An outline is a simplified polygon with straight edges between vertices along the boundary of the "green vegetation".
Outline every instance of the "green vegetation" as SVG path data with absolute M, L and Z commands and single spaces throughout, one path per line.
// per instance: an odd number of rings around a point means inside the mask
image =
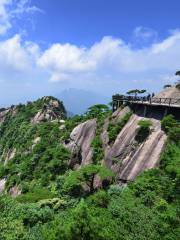
M 108 169 L 105 167 L 99 165 L 95 165 L 91 164 L 83 167 L 79 170 L 70 172 L 68 176 L 66 178 L 63 187 L 64 191 L 68 193 L 73 196 L 77 196 L 81 194 L 83 191 L 83 185 L 87 184 L 86 185 L 88 188 L 87 192 L 92 193 L 95 191 L 94 182 L 96 176 L 99 176 L 102 181 L 113 176 L 112 172 Z
M 138 131 L 136 135 L 135 140 L 139 143 L 143 142 L 149 135 L 150 133 L 150 128 L 152 124 L 151 121 L 147 120 L 140 120 L 138 123 L 139 127 Z
M 117 136 L 122 129 L 128 121 L 132 115 L 132 112 L 127 113 L 121 120 L 120 119 L 117 123 L 115 122 L 111 122 L 108 127 L 109 143 L 113 143 L 117 137 Z
M 166 86 L 165 84 L 163 88 L 165 89 L 173 86 L 169 84 L 166 84 Z
M 110 115 L 111 111 L 110 111 L 108 106 L 102 104 L 98 104 L 98 105 L 93 106 L 89 108 L 87 113 L 86 114 L 88 118 L 96 118 L 97 120 L 96 136 L 95 137 L 93 140 L 91 145 L 93 149 L 93 157 L 92 159 L 94 164 L 97 164 L 101 162 L 104 156 L 103 143 L 102 144 L 101 134 L 105 119 Z
M 95 105 L 89 108 L 87 112 L 86 113 L 87 118 L 90 119 L 95 118 L 100 119 L 107 113 L 109 113 L 109 107 L 106 105 L 102 104 L 99 104 Z
M 165 116 L 161 122 L 161 126 L 163 130 L 167 133 L 173 128 L 177 126 L 177 123 L 173 116 L 174 115 L 168 115 L 166 116 Z
M 102 141 L 100 135 L 96 135 L 92 142 L 91 146 L 93 147 L 93 163 L 98 164 L 96 163 L 101 163 L 99 162 L 103 159 L 104 155 L 104 152 L 102 144 Z
M 126 93 L 129 95 L 130 95 L 134 94 L 135 98 L 138 94 L 142 94 L 146 92 L 146 90 L 144 89 L 141 90 L 137 89 L 132 89 L 134 90 L 130 90 Z
M 162 127 L 168 135 L 166 147 L 162 154 L 159 168 L 146 171 L 126 187 L 116 185 L 112 172 L 100 164 L 103 158 L 102 143 L 100 136 L 105 119 L 109 117 L 110 111 L 103 105 L 91 107 L 85 116 L 76 116 L 62 123 L 57 121 L 47 121 L 36 124 L 31 124 L 31 119 L 40 109 L 44 100 L 48 106 L 47 98 L 27 105 L 21 105 L 8 113 L 6 118 L 0 127 L 0 155 L 2 160 L 0 164 L 0 178 L 7 178 L 6 191 L 16 184 L 22 190 L 22 194 L 14 199 L 7 195 L 0 195 L 0 239 L 5 240 L 78 240 L 82 239 L 86 240 L 155 240 L 174 240 L 179 239 L 179 226 L 180 222 L 179 215 L 180 143 L 180 125 L 172 116 L 166 116 L 162 121 Z M 95 138 L 92 144 L 94 149 L 93 164 L 70 170 L 69 163 L 72 154 L 64 147 L 64 141 L 68 141 L 70 133 L 74 126 L 93 117 L 97 118 L 97 129 Z M 128 113 L 116 124 L 111 123 L 108 130 L 110 142 L 114 141 L 120 131 L 128 121 L 132 113 Z M 139 121 L 139 131 L 137 135 L 140 141 L 148 136 L 150 130 L 151 122 L 147 121 Z M 16 148 L 16 154 L 4 165 L 6 153 Z M 62 116 L 61 110 L 57 109 L 58 114 Z

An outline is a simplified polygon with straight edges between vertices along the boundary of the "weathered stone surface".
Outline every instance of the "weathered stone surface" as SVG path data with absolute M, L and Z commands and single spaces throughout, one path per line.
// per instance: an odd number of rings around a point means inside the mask
M 36 138 L 32 141 L 33 145 L 32 143 L 32 149 L 42 140 L 40 139 L 42 138 L 38 137 Z
M 147 169 L 153 168 L 157 166 L 159 162 L 160 154 L 164 147 L 167 138 L 165 134 L 161 129 L 160 121 L 153 118 L 148 119 L 153 123 L 152 131 L 147 140 L 143 143 L 139 145 L 135 140 L 136 135 L 139 127 L 138 122 L 143 119 L 147 119 L 137 115 L 133 114 L 127 123 L 118 135 L 113 145 L 111 146 L 108 145 L 106 140 L 105 133 L 102 135 L 102 139 L 105 145 L 105 156 L 104 161 L 105 165 L 112 169 L 117 175 L 120 180 L 127 181 L 132 180 L 143 171 Z M 120 110 L 117 115 L 121 116 Z
M 160 125 L 157 120 L 152 119 L 153 125 L 153 130 L 152 132 L 146 141 L 140 145 L 132 155 L 133 156 L 129 155 L 122 161 L 122 164 L 119 171 L 119 179 L 126 180 L 134 180 L 137 175 L 138 175 L 145 170 L 157 167 L 158 163 L 159 163 L 160 155 L 164 147 L 167 137 L 163 131 L 161 130 Z
M 95 136 L 96 126 L 96 121 L 97 120 L 93 119 L 80 124 L 76 127 L 75 127 L 70 135 L 70 142 L 65 146 L 73 153 L 78 153 L 78 155 L 76 160 L 77 160 L 77 163 L 81 165 L 86 165 L 90 163 L 91 163 L 92 157 L 93 151 L 92 153 L 91 143 Z M 78 158 L 82 158 L 80 159 L 78 159 Z M 80 153 L 80 157 L 79 155 Z
M 15 149 L 10 149 L 9 151 L 2 155 L 5 155 L 3 156 L 5 160 L 4 162 L 5 166 L 10 160 L 14 158 L 16 153 L 16 149 L 14 148 Z
M 64 108 L 61 102 L 60 102 L 56 100 L 50 99 L 49 97 L 45 97 L 41 100 L 44 101 L 44 105 L 42 109 L 38 112 L 37 113 L 31 120 L 32 125 L 33 124 L 36 124 L 45 121 L 58 121 L 63 120 L 63 119 L 66 115 L 65 109 Z
M 0 111 L 0 124 L 4 122 L 5 119 L 7 114 L 10 110 L 11 109 L 6 109 L 2 111 Z
M 132 110 L 128 107 L 130 106 L 127 106 L 122 109 L 122 108 L 117 109 L 112 115 L 113 120 L 114 122 L 118 121 L 123 118 L 126 114 L 130 112 Z
M 32 118 L 31 123 L 35 124 L 45 121 L 50 121 L 56 119 L 58 117 L 52 110 L 48 109 L 46 110 L 42 110 L 40 111 Z
M 155 95 L 155 97 L 160 98 L 171 98 L 180 99 L 180 90 L 174 86 L 172 87 L 170 87 L 163 90 L 159 93 Z
M 134 114 L 135 115 L 132 115 L 128 122 L 121 131 L 118 135 L 112 147 L 109 148 L 105 155 L 105 163 L 107 166 L 111 166 L 112 164 L 112 160 L 115 158 L 119 159 L 119 161 L 122 161 L 126 155 L 129 147 L 133 141 L 136 134 L 138 125 L 137 125 L 139 120 L 142 118 L 138 116 Z
M 4 192 L 3 191 L 5 190 L 6 179 L 1 179 L 0 182 L 0 194 Z
M 9 191 L 9 193 L 12 197 L 16 197 L 20 195 L 21 193 L 21 189 L 19 188 L 20 187 L 16 185 L 12 187 Z

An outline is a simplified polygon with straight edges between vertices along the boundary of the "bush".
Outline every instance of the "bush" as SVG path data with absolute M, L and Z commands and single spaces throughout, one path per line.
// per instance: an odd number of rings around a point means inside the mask
M 168 131 L 172 128 L 177 126 L 177 124 L 176 120 L 175 120 L 173 115 L 168 115 L 164 117 L 161 122 L 161 126 L 163 130 L 167 133 L 168 133 Z
M 94 194 L 90 196 L 88 200 L 89 204 L 92 204 L 99 207 L 105 208 L 107 207 L 110 200 L 109 196 L 107 192 L 103 190 L 100 190 Z
M 99 135 L 97 135 L 92 142 L 91 146 L 93 147 L 93 163 L 96 164 L 100 163 L 102 160 L 104 156 L 104 151 L 102 145 L 102 141 Z
M 32 192 L 29 192 L 25 194 L 19 195 L 16 199 L 18 202 L 23 203 L 32 203 L 37 202 L 43 199 L 49 199 L 54 197 L 54 196 L 49 190 L 45 189 L 36 189 Z
M 130 112 L 126 114 L 119 122 L 115 123 L 110 123 L 108 128 L 109 142 L 109 143 L 113 143 L 117 137 L 117 136 L 128 121 L 130 118 L 132 114 L 132 112 Z
M 152 126 L 152 125 L 151 121 L 147 120 L 142 120 L 140 121 L 139 121 L 138 125 L 140 126 L 136 135 L 135 140 L 140 143 L 144 141 L 149 136 L 150 132 L 150 126 Z
M 174 127 L 170 129 L 169 132 L 169 137 L 170 141 L 172 141 L 176 143 L 180 144 L 180 127 Z

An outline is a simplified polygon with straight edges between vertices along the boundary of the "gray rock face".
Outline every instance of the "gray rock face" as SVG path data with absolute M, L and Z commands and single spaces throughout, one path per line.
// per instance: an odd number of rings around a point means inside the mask
M 20 195 L 21 193 L 21 192 L 20 188 L 16 185 L 9 190 L 9 194 L 13 197 L 16 197 Z
M 138 122 L 143 119 L 147 119 L 140 116 L 133 114 L 128 122 L 121 131 L 117 137 L 113 145 L 109 146 L 106 141 L 107 137 L 101 139 L 106 143 L 104 163 L 116 173 L 120 181 L 127 181 L 132 180 L 144 170 L 153 168 L 157 166 L 159 162 L 160 155 L 164 147 L 167 138 L 164 132 L 161 130 L 160 121 L 153 118 L 149 119 L 153 124 L 151 133 L 145 142 L 139 145 L 135 140 L 136 135 L 138 130 Z M 118 115 L 121 115 L 119 111 Z
M 66 113 L 62 103 L 57 100 L 53 99 L 50 99 L 49 97 L 45 97 L 41 100 L 44 101 L 44 105 L 42 109 L 38 112 L 37 113 L 31 120 L 32 125 L 33 124 L 36 124 L 45 121 L 61 121 L 65 116 L 66 118 Z
M 160 125 L 158 121 L 154 119 L 150 119 L 153 123 L 153 130 L 152 132 L 149 136 L 146 141 L 136 148 L 135 151 L 127 155 L 125 159 L 122 162 L 121 166 L 119 170 L 119 179 L 126 180 L 134 180 L 137 175 L 138 175 L 145 170 L 157 167 L 159 162 L 160 156 L 161 153 L 164 147 L 167 137 L 163 131 L 161 129 Z
M 4 122 L 5 119 L 7 114 L 10 110 L 11 109 L 7 109 L 0 112 L 0 124 Z
M 115 111 L 112 115 L 113 121 L 116 122 L 121 119 L 128 113 L 132 110 L 127 106 L 122 109 L 120 108 Z
M 76 127 L 75 127 L 70 135 L 71 142 L 66 145 L 66 147 L 73 153 L 71 154 L 76 154 L 78 153 L 76 160 L 74 159 L 75 162 L 73 164 L 77 163 L 83 166 L 88 164 L 91 163 L 93 151 L 91 147 L 92 140 L 94 139 L 96 130 L 96 121 L 97 120 L 93 119 L 80 124 Z
M 156 95 L 155 96 L 155 97 L 160 98 L 171 98 L 180 99 L 180 90 L 177 88 L 173 86 L 174 87 L 170 87 L 165 89 Z
M 16 149 L 14 148 L 15 149 L 11 149 L 7 152 L 2 155 L 4 155 L 3 158 L 5 159 L 4 164 L 6 165 L 9 161 L 15 157 L 16 153 Z
M 0 182 L 0 194 L 4 192 L 3 191 L 5 190 L 6 179 L 1 179 Z
M 33 124 L 35 124 L 45 121 L 52 121 L 57 119 L 60 117 L 51 109 L 45 109 L 47 110 L 42 110 L 37 113 L 31 120 L 32 125 Z
M 105 155 L 105 162 L 107 166 L 111 166 L 113 164 L 112 161 L 114 159 L 119 159 L 120 162 L 124 159 L 128 152 L 131 151 L 129 148 L 131 145 L 136 135 L 137 130 L 138 126 L 138 121 L 143 118 L 133 115 L 132 116 L 128 122 L 121 131 L 118 135 L 113 145 L 109 149 Z

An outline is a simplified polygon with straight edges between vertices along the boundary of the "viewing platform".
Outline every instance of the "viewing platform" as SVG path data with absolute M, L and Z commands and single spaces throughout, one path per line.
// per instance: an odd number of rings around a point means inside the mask
M 144 106 L 144 111 L 146 115 L 147 106 L 155 108 L 153 107 L 155 107 L 163 110 L 165 115 L 169 112 L 171 112 L 170 110 L 174 111 L 172 112 L 177 112 L 179 116 L 180 110 L 180 97 L 179 99 L 173 98 L 162 98 L 146 96 L 142 97 L 134 96 L 116 95 L 113 95 L 112 100 L 112 108 L 113 112 L 117 110 L 122 104 L 126 104 Z

